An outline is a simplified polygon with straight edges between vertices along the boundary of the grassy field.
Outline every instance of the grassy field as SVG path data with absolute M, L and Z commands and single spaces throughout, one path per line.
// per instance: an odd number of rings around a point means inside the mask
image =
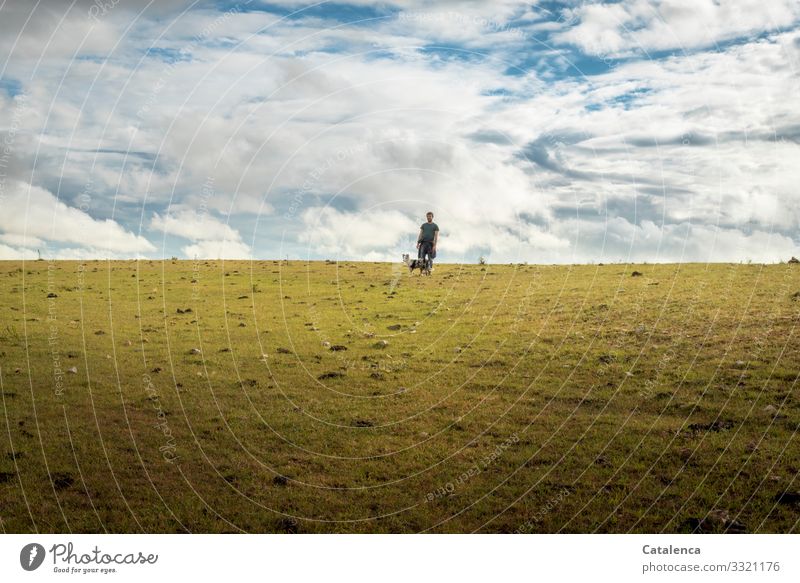
M 128 261 L 62 262 L 0 262 L 0 381 L 2 385 L 0 436 L 0 523 L 3 532 L 795 532 L 800 531 L 800 403 L 796 383 L 800 369 L 800 265 L 703 264 L 571 266 L 509 265 L 438 265 L 432 277 L 409 276 L 400 266 L 385 263 Z

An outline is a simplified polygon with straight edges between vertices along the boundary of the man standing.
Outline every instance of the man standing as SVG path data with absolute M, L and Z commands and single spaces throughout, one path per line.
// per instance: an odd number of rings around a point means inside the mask
M 417 243 L 418 253 L 418 258 L 425 260 L 429 270 L 432 266 L 432 261 L 435 257 L 439 234 L 439 228 L 437 224 L 432 221 L 434 216 L 432 212 L 426 213 L 427 222 L 422 224 L 420 230 Z

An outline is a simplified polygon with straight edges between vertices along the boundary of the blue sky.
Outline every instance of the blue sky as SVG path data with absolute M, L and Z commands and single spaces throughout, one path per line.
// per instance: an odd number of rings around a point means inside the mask
M 711 0 L 552 1 L 328 2 L 101 2 L 7 1 L 0 6 L 0 258 L 83 257 L 290 258 L 392 260 L 411 250 L 425 211 L 433 210 L 442 233 L 439 259 L 450 262 L 473 262 L 483 255 L 493 262 L 726 261 L 779 261 L 800 254 L 798 190 L 800 7 L 794 0 L 715 2 Z

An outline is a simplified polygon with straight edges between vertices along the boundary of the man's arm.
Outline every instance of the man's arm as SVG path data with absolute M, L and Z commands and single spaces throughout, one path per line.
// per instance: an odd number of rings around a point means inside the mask
M 434 233 L 433 249 L 435 252 L 438 242 L 439 234 L 439 230 L 437 229 Z
M 423 230 L 421 227 L 418 235 L 417 246 L 418 249 L 420 247 L 423 235 Z

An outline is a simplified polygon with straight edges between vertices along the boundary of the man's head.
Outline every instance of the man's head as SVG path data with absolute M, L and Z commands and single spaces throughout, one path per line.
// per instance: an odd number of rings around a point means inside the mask
M 426 213 L 426 217 L 428 222 L 432 222 L 434 216 L 433 212 L 430 212 L 430 211 Z

